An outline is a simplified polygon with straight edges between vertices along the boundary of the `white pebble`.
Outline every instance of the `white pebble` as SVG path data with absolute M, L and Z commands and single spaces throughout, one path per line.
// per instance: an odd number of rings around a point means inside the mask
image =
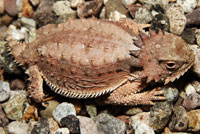
M 64 102 L 60 104 L 55 108 L 57 109 L 53 110 L 53 113 L 52 113 L 55 120 L 59 123 L 60 123 L 61 119 L 69 115 L 76 115 L 76 111 L 74 105 L 73 105 L 70 103 Z
M 13 134 L 27 134 L 28 132 L 28 124 L 17 121 L 15 121 L 11 122 L 9 125 L 8 123 L 7 129 L 8 133 Z
M 194 9 L 195 7 L 196 9 L 197 4 L 197 0 L 177 0 L 177 4 L 180 4 L 182 7 L 185 13 L 189 13 L 193 11 Z

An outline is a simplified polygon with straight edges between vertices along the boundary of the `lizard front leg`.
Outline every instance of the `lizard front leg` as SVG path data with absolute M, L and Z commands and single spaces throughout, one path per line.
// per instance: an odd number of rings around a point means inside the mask
M 40 103 L 42 102 L 44 98 L 43 87 L 43 79 L 39 71 L 37 66 L 34 65 L 34 66 L 29 67 L 27 71 L 26 72 L 29 76 L 29 80 L 30 82 L 28 88 L 29 93 L 30 91 L 30 97 L 36 102 Z
M 128 81 L 128 82 L 117 89 L 113 92 L 112 92 L 108 98 L 108 103 L 114 104 L 125 105 L 141 105 L 139 104 L 146 105 L 152 105 L 154 104 L 153 101 L 158 100 L 166 100 L 166 97 L 162 96 L 164 93 L 164 91 L 160 91 L 159 88 L 156 88 L 150 91 L 143 92 L 141 93 L 137 93 L 139 92 L 145 87 L 143 86 L 142 86 L 140 82 L 132 82 Z

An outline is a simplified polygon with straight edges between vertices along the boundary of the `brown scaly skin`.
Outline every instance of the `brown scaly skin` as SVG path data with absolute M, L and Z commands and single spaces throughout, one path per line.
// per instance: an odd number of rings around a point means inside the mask
M 8 45 L 12 54 L 18 63 L 27 69 L 27 73 L 30 77 L 30 90 L 31 96 L 35 101 L 40 102 L 43 100 L 44 95 L 42 90 L 43 78 L 56 94 L 57 93 L 72 98 L 94 98 L 109 93 L 108 102 L 114 104 L 128 105 L 149 104 L 153 104 L 153 100 L 164 100 L 163 92 L 158 89 L 154 89 L 146 92 L 138 93 L 147 86 L 149 82 L 164 82 L 165 84 L 176 79 L 186 72 L 193 64 L 194 60 L 194 56 L 191 49 L 188 46 L 181 38 L 172 34 L 159 32 L 158 34 L 151 32 L 151 37 L 139 31 L 143 27 L 139 28 L 137 24 L 125 19 L 120 22 L 111 22 L 106 20 L 88 19 L 81 19 L 79 20 L 69 20 L 68 22 L 56 25 L 54 24 L 50 24 L 43 27 L 38 30 L 36 40 L 32 43 L 19 43 L 13 39 L 9 41 Z M 7 35 L 12 36 L 9 31 Z

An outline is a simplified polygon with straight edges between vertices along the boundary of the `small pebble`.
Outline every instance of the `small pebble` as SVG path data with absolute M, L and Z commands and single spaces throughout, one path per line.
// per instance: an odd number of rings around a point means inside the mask
M 50 132 L 52 133 L 56 132 L 59 128 L 59 126 L 57 122 L 52 118 L 48 118 L 49 128 Z
M 200 46 L 200 29 L 196 29 L 195 31 L 195 35 L 196 41 L 198 46 Z
M 191 109 L 189 110 L 194 109 L 199 106 L 200 106 L 200 94 L 196 93 L 192 93 L 190 94 L 185 98 L 183 102 L 183 106 L 187 109 Z
M 187 113 L 188 121 L 189 121 L 188 126 L 188 131 L 197 132 L 199 132 L 200 130 L 200 109 L 196 109 L 198 110 L 193 110 Z
M 172 112 L 173 107 L 172 102 L 166 101 L 164 102 L 157 102 L 154 106 L 150 108 L 150 127 L 152 127 L 155 132 L 160 132 L 167 124 L 170 119 Z
M 138 9 L 142 7 L 141 5 L 137 4 L 132 4 L 128 6 L 128 10 L 130 14 L 133 18 L 135 17 L 135 13 L 139 10 Z
M 200 23 L 200 8 L 193 10 L 193 12 L 186 14 L 187 24 L 188 25 L 193 25 L 191 24 L 195 25 L 199 25 Z
M 122 0 L 108 0 L 105 4 L 105 10 L 106 16 L 105 14 L 106 18 L 108 18 L 109 20 L 118 21 L 119 21 L 119 19 L 127 16 L 128 15 L 128 11 L 123 5 L 121 1 Z
M 169 6 L 166 11 L 166 14 L 169 19 L 170 28 L 170 32 L 171 32 L 177 35 L 181 35 L 185 27 L 186 23 L 186 18 L 184 14 L 183 8 L 179 5 L 174 4 L 170 6 Z
M 70 132 L 68 128 L 59 128 L 53 133 L 51 134 L 70 134 Z
M 141 108 L 137 107 L 129 107 L 131 108 L 127 108 L 124 110 L 124 114 L 127 115 L 131 115 L 132 116 L 143 112 L 143 110 Z
M 28 28 L 36 28 L 36 24 L 35 20 L 34 20 L 30 18 L 22 17 L 21 16 L 20 21 L 22 24 L 23 25 Z
M 75 14 L 75 11 L 71 9 L 70 4 L 70 2 L 68 1 L 58 1 L 54 3 L 53 6 L 53 10 L 56 14 L 57 16 L 61 16 L 67 14 Z
M 6 133 L 4 129 L 5 128 L 0 127 L 0 134 L 6 134 Z
M 25 82 L 19 79 L 15 79 L 10 82 L 10 86 L 11 90 L 21 90 L 25 88 Z
M 5 26 L 0 26 L 0 41 L 4 41 L 6 38 L 6 32 L 8 28 L 4 25 Z
M 30 0 L 31 4 L 34 6 L 40 5 L 39 4 L 41 0 Z
M 177 106 L 179 107 L 175 107 L 173 111 L 174 111 L 174 115 L 173 113 L 170 123 L 169 121 L 169 127 L 171 131 L 179 131 L 183 132 L 187 130 L 188 122 L 187 113 L 184 107 L 182 106 Z
M 64 127 L 68 128 L 71 134 L 79 134 L 80 132 L 80 122 L 78 118 L 74 115 L 69 115 L 61 119 L 60 123 L 62 127 Z
M 17 2 L 16 1 L 18 0 L 4 0 L 4 6 L 5 10 L 9 15 L 13 16 L 17 16 L 18 12 Z
M 103 114 L 100 114 L 96 117 L 92 119 L 96 122 L 96 123 L 98 131 L 98 133 L 103 134 L 124 134 L 126 130 L 126 126 L 124 122 L 117 118 L 107 114 L 101 113 Z
M 83 0 L 71 0 L 70 4 L 72 8 L 76 8 L 85 1 Z
M 131 117 L 131 121 L 130 123 L 133 130 L 134 130 L 135 134 L 144 134 L 142 133 L 149 134 L 154 134 L 154 133 L 153 129 L 149 126 L 150 112 L 144 112 L 137 114 Z
M 78 116 L 78 118 L 80 122 L 80 130 L 81 134 L 97 134 L 98 132 L 97 127 L 94 121 L 90 118 L 82 116 Z
M 26 96 L 22 95 L 15 95 L 14 97 L 5 103 L 3 105 L 3 109 L 9 119 L 14 120 L 21 120 L 23 117 L 24 104 L 26 100 Z
M 177 0 L 177 2 L 176 3 L 181 5 L 185 13 L 190 13 L 191 12 L 196 8 L 197 4 L 197 0 Z
M 88 1 L 84 2 L 77 7 L 77 13 L 78 17 L 82 18 L 85 17 L 89 17 L 94 16 L 98 17 L 100 13 L 103 6 L 103 0 L 97 0 L 93 1 Z
M 196 91 L 196 92 L 200 94 L 200 82 L 196 80 L 197 81 L 193 81 L 192 83 L 192 87 L 193 85 L 194 87 Z
M 90 117 L 92 118 L 97 116 L 97 109 L 95 105 L 93 104 L 88 104 L 90 105 L 86 105 L 86 110 Z
M 0 94 L 1 98 L 0 96 L 0 102 L 3 102 L 7 100 L 10 96 L 10 88 L 9 83 L 4 81 L 0 80 Z
M 155 30 L 157 32 L 161 29 L 163 31 L 169 31 L 169 26 L 170 28 L 169 23 L 169 19 L 168 18 L 165 14 L 161 13 L 159 13 L 155 15 L 152 15 L 153 17 L 151 24 L 151 28 Z M 153 12 L 150 13 L 153 14 Z
M 54 13 L 52 8 L 54 1 L 50 0 L 41 0 L 40 3 L 37 8 L 35 12 L 34 11 L 33 19 L 37 22 L 37 26 L 40 27 L 47 24 L 51 23 L 55 23 L 57 17 L 55 13 Z
M 6 128 L 7 128 L 8 133 L 11 134 L 28 134 L 28 124 L 20 122 L 21 121 L 14 121 L 10 123 L 9 123 Z
M 185 92 L 187 96 L 188 96 L 193 93 L 196 93 L 196 90 L 194 86 L 190 83 L 188 83 L 185 87 Z
M 0 14 L 4 14 L 5 10 L 4 5 L 4 0 L 1 0 L 0 3 Z
M 166 97 L 168 101 L 173 102 L 174 102 L 178 99 L 179 91 L 178 89 L 172 86 L 164 86 L 163 88 L 164 92 L 164 96 Z
M 10 25 L 7 32 L 7 40 L 13 40 L 14 39 L 19 41 L 24 40 L 26 41 L 24 42 L 28 42 L 28 39 L 27 41 L 28 37 L 28 29 L 26 27 L 22 27 L 19 29 L 15 28 L 17 27 L 13 25 Z
M 31 134 L 49 134 L 50 130 L 49 129 L 49 124 L 48 119 L 44 118 L 41 118 L 40 121 L 39 121 L 35 124 L 33 130 L 32 128 Z
M 200 46 L 194 45 L 190 45 L 190 47 L 193 51 L 195 55 L 195 61 L 193 66 L 192 71 L 196 73 L 199 78 L 200 76 Z M 198 89 L 199 91 L 200 94 L 200 89 Z
M 141 24 L 145 24 L 149 23 L 152 19 L 152 17 L 150 11 L 146 8 L 140 7 L 142 8 L 140 8 L 136 11 L 134 21 L 137 23 Z
M 0 127 L 5 127 L 9 122 L 9 121 L 1 107 L 0 108 Z
M 136 121 L 132 123 L 132 128 L 133 128 L 135 133 L 133 134 L 155 134 L 155 133 L 151 127 L 150 127 L 146 124 L 139 121 Z
M 29 107 L 28 105 L 24 111 L 23 119 L 26 121 L 33 120 L 38 120 L 38 115 L 37 108 L 33 106 L 30 105 Z
M 45 118 L 49 118 L 53 117 L 52 113 L 55 108 L 59 105 L 59 102 L 55 100 L 49 100 L 51 101 L 47 101 L 47 107 L 43 108 L 45 109 L 40 110 L 40 113 L 41 117 Z
M 64 102 L 60 104 L 56 107 L 57 108 L 53 110 L 53 116 L 55 120 L 59 123 L 60 123 L 61 119 L 68 116 L 69 115 L 76 115 L 75 107 L 70 103 Z
M 133 4 L 138 0 L 121 0 L 125 7 L 127 7 L 132 4 Z
M 14 19 L 10 16 L 7 14 L 6 14 L 0 17 L 0 26 L 6 25 L 7 27 L 10 23 L 11 25 L 11 23 Z
M 194 44 L 196 40 L 195 35 L 195 30 L 197 29 L 193 28 L 188 28 L 184 30 L 181 36 L 186 42 L 190 44 Z

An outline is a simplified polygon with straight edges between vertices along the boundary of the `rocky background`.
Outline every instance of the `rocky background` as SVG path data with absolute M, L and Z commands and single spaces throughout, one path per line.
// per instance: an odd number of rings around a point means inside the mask
M 173 134 L 200 133 L 200 47 L 200 0 L 0 0 L 0 78 L 0 134 L 81 134 L 151 134 L 158 133 Z M 108 19 L 113 21 L 117 21 L 123 17 L 130 18 L 137 23 L 144 24 L 151 24 L 151 29 L 157 31 L 160 29 L 173 33 L 182 37 L 191 47 L 196 55 L 196 59 L 194 67 L 178 80 L 162 88 L 165 90 L 166 101 L 158 102 L 153 106 L 139 106 L 131 107 L 107 105 L 103 103 L 103 99 L 95 99 L 79 100 L 66 98 L 55 94 L 50 90 L 48 86 L 44 85 L 45 91 L 48 97 L 53 97 L 46 101 L 47 107 L 43 107 L 39 104 L 35 104 L 28 96 L 26 92 L 26 81 L 27 77 L 22 69 L 15 64 L 12 57 L 8 53 L 5 47 L 8 27 L 13 33 L 13 38 L 23 41 L 32 42 L 35 38 L 37 29 L 42 26 L 51 23 L 60 23 L 64 22 L 68 19 L 81 18 L 88 18 L 93 16 L 102 19 Z

